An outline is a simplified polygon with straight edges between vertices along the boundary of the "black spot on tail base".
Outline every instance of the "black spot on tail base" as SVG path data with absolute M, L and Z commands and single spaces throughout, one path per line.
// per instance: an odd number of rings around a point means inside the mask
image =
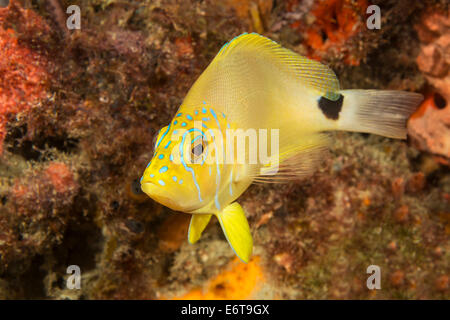
M 322 96 L 318 101 L 318 105 L 321 110 L 325 116 L 329 119 L 336 120 L 339 118 L 339 114 L 342 109 L 342 108 L 344 97 L 341 93 L 339 97 L 336 101 L 335 101 L 325 98 L 327 97 Z

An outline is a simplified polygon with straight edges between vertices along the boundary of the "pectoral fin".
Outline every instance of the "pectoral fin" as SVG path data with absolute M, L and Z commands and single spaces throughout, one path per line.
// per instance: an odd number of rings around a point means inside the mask
M 193 244 L 199 240 L 203 231 L 206 227 L 208 224 L 210 220 L 212 215 L 208 214 L 193 214 L 190 221 L 188 236 L 188 241 L 192 244 Z
M 225 236 L 235 253 L 243 262 L 247 263 L 249 260 L 252 252 L 253 242 L 248 223 L 243 208 L 236 202 L 224 208 L 217 216 Z

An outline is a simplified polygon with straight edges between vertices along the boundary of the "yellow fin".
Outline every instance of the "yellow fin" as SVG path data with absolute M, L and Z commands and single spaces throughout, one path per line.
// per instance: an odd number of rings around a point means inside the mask
M 246 264 L 249 260 L 252 252 L 253 242 L 248 222 L 243 209 L 236 201 L 226 207 L 221 212 L 217 214 L 217 217 L 227 240 L 237 256 Z
M 212 215 L 210 214 L 193 214 L 191 218 L 189 227 L 188 238 L 189 243 L 193 244 L 199 240 L 203 231 L 206 227 L 208 224 L 210 220 Z
M 223 46 L 216 57 L 216 62 L 227 59 L 234 60 L 238 59 L 242 60 L 251 59 L 256 56 L 265 56 L 265 63 L 272 63 L 280 69 L 292 74 L 306 86 L 315 91 L 319 96 L 324 96 L 333 101 L 337 100 L 340 96 L 337 92 L 340 88 L 339 82 L 334 72 L 327 66 L 317 61 L 309 59 L 283 47 L 274 41 L 256 33 L 248 34 L 244 33 Z

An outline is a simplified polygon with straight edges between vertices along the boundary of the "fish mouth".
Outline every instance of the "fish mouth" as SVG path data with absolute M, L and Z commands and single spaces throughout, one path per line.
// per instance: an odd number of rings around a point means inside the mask
M 159 186 L 156 184 L 152 182 L 145 182 L 141 184 L 141 188 L 144 193 L 145 193 L 151 198 L 159 203 L 160 203 L 174 210 L 180 210 L 181 208 L 174 199 L 171 194 L 164 190 Z
M 169 199 L 169 197 L 167 196 L 163 196 L 163 193 L 165 193 L 159 186 L 152 182 L 145 182 L 141 184 L 141 188 L 143 192 L 147 194 L 149 197 L 153 198 L 157 197 L 159 199 Z
M 195 210 L 201 207 L 196 204 L 190 203 L 190 200 L 184 199 L 180 192 L 167 190 L 153 182 L 148 181 L 141 183 L 141 190 L 155 201 L 175 211 L 190 212 Z

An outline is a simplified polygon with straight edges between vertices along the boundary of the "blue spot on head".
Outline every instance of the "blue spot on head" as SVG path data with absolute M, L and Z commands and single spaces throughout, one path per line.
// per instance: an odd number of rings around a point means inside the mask
M 173 181 L 176 182 L 177 181 L 177 177 L 175 176 L 173 176 Z
M 143 175 L 140 179 L 140 183 L 142 183 L 143 177 Z
M 178 130 L 174 130 L 173 133 L 173 134 L 177 134 L 178 132 Z
M 188 114 L 187 113 L 186 118 L 189 120 L 193 120 L 192 116 Z
M 178 117 L 179 117 L 183 114 L 181 113 L 180 113 L 175 116 Z
M 183 127 L 187 126 L 186 125 L 186 123 L 184 122 L 180 125 Z
M 164 166 L 160 168 L 159 173 L 163 173 L 167 171 L 168 169 L 168 167 L 166 166 Z
M 164 157 L 163 153 L 162 155 L 161 153 L 158 157 L 159 159 L 163 159 Z
M 202 111 L 205 115 L 207 113 L 207 109 L 203 107 L 202 110 Z
M 171 154 L 169 158 L 171 162 L 172 160 L 173 162 L 173 155 Z
M 151 175 L 150 173 L 150 177 L 153 178 L 154 176 L 153 172 Z
M 203 116 L 202 121 L 208 121 L 211 119 L 208 117 L 204 117 Z
M 194 114 L 195 112 L 195 115 L 198 115 L 198 110 L 195 110 Z
M 171 143 L 171 141 L 169 141 L 164 148 L 165 149 L 167 149 Z
M 183 180 L 181 178 L 179 181 L 179 184 L 182 184 L 183 182 Z
M 203 104 L 206 104 L 206 101 L 203 101 Z
M 174 122 L 174 124 L 175 126 L 178 122 L 176 119 Z
M 226 118 L 225 114 L 222 112 L 223 119 L 224 118 Z
M 162 180 L 158 180 L 158 183 L 163 186 L 165 185 L 165 182 Z
M 150 166 L 151 162 L 151 161 L 148 163 L 146 168 L 148 168 Z

